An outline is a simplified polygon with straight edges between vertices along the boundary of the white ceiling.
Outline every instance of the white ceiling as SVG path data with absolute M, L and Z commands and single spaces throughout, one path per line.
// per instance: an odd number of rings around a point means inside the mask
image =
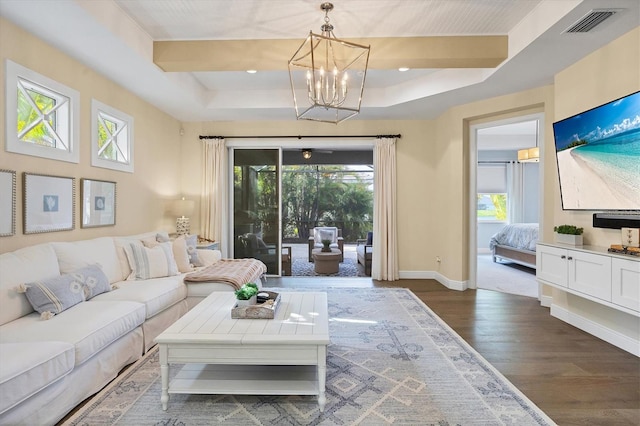
M 253 75 L 243 71 L 191 72 L 163 72 L 153 61 L 153 41 L 181 40 L 304 39 L 310 29 L 318 33 L 324 17 L 319 0 L 25 0 L 0 0 L 0 14 L 128 89 L 181 121 L 239 120 L 296 120 L 287 71 L 261 71 Z M 554 74 L 640 24 L 640 1 L 634 0 L 334 0 L 335 10 L 329 14 L 337 37 L 394 37 L 468 35 L 507 35 L 509 39 L 509 57 L 495 69 L 420 69 L 402 73 L 396 70 L 370 70 L 367 75 L 361 113 L 353 119 L 426 119 L 435 117 L 451 106 L 553 83 Z M 591 10 L 601 8 L 620 8 L 619 12 L 589 33 L 568 34 L 563 31 Z M 229 52 L 219 61 L 232 61 L 244 52 Z

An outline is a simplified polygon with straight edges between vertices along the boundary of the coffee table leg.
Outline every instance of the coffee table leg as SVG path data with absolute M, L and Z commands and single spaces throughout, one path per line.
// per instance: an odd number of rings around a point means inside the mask
M 168 406 L 169 396 L 168 392 L 169 378 L 168 353 L 168 349 L 166 345 L 160 345 L 160 359 L 161 381 L 162 386 L 161 399 L 162 409 L 166 411 Z
M 318 346 L 318 364 L 317 368 L 318 384 L 318 389 L 319 391 L 318 398 L 319 410 L 323 413 L 326 402 L 325 390 L 326 386 L 326 346 Z

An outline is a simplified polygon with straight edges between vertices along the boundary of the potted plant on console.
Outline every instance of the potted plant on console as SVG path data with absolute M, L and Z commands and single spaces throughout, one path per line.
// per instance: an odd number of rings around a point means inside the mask
M 323 252 L 331 252 L 330 243 L 331 245 L 331 240 L 327 239 L 320 240 L 322 241 L 323 246 L 321 250 Z
M 555 237 L 555 241 L 559 243 L 572 245 L 575 246 L 579 246 L 583 245 L 583 236 L 582 236 L 584 229 L 573 225 L 562 225 L 554 227 Z
M 256 302 L 258 291 L 258 286 L 254 283 L 248 283 L 243 285 L 240 289 L 236 290 L 235 291 L 237 302 L 237 306 L 246 306 L 256 304 Z

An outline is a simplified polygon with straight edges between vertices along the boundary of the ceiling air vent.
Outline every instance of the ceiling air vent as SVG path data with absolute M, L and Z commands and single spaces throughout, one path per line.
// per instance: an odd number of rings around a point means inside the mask
M 567 29 L 566 32 L 571 33 L 584 33 L 590 31 L 607 19 L 619 12 L 619 9 L 596 9 L 592 10 L 579 20 Z

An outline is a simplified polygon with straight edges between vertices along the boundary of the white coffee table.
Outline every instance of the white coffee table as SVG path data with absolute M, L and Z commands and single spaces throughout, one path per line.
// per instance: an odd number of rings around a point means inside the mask
M 322 412 L 326 402 L 325 392 L 326 370 L 326 349 L 330 341 L 328 329 L 327 298 L 324 292 L 281 292 L 281 301 L 274 319 L 231 319 L 231 310 L 235 303 L 235 295 L 230 292 L 215 292 L 201 302 L 155 339 L 159 346 L 162 386 L 161 402 L 163 410 L 167 410 L 170 393 L 202 394 L 300 395 L 317 395 L 319 407 Z M 169 367 L 173 364 L 186 364 L 169 384 Z

